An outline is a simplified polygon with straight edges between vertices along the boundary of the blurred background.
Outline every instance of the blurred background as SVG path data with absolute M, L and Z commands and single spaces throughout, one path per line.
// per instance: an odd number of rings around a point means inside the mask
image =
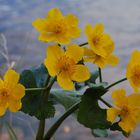
M 52 8 L 56 7 L 60 9 L 64 13 L 62 14 L 72 13 L 77 15 L 79 19 L 79 24 L 82 30 L 84 30 L 84 26 L 88 23 L 92 23 L 93 24 L 101 22 L 105 25 L 105 31 L 109 33 L 114 40 L 116 45 L 115 54 L 120 57 L 120 62 L 118 67 L 108 67 L 103 70 L 103 77 L 104 81 L 111 83 L 121 78 L 125 77 L 125 71 L 127 63 L 130 57 L 131 52 L 136 49 L 140 49 L 140 0 L 0 0 L 0 33 L 2 34 L 0 37 L 0 73 L 2 76 L 8 65 L 14 66 L 16 70 L 20 72 L 26 68 L 30 68 L 39 64 L 42 63 L 45 56 L 45 52 L 47 45 L 38 41 L 38 33 L 32 26 L 32 21 L 39 17 L 45 17 L 48 11 Z M 20 112 L 15 114 L 8 113 L 5 117 L 1 119 L 0 128 L 0 140 L 9 140 L 9 137 L 5 128 L 2 122 L 7 120 L 11 122 L 14 127 L 16 132 L 18 135 L 19 140 L 34 140 L 38 122 L 34 117 L 30 117 Z M 91 134 L 90 130 L 86 128 L 79 124 L 73 117 L 69 117 L 58 130 L 53 139 L 60 140 L 97 140 Z M 120 133 L 116 132 L 112 132 L 108 138 L 103 138 L 105 140 L 123 140 L 125 139 Z M 131 135 L 129 139 L 134 140 L 138 140 L 140 139 L 139 135 L 140 127 L 138 127 Z M 58 111 L 56 113 L 56 117 L 50 121 L 47 121 L 47 127 L 49 127 L 61 114 L 63 110 L 61 107 L 58 107 Z M 84 32 L 82 32 L 81 38 L 72 41 L 76 43 L 81 43 L 86 42 L 86 38 Z M 127 82 L 125 82 L 120 85 L 116 87 L 125 87 L 130 94 L 132 90 Z M 93 65 L 89 65 L 91 71 L 95 71 L 95 67 Z M 110 92 L 105 98 L 110 101 Z M 102 137 L 97 139 L 102 140 Z

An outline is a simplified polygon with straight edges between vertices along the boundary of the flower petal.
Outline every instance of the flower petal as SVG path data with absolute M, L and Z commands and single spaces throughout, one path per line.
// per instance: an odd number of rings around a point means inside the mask
M 84 56 L 84 52 L 83 48 L 82 48 L 79 46 L 75 44 L 68 46 L 66 51 L 66 55 L 74 59 L 76 63 L 81 60 L 82 60 L 83 54 Z
M 119 113 L 119 111 L 117 109 L 113 108 L 109 108 L 107 111 L 107 120 L 111 122 L 112 124 L 114 122 Z
M 25 94 L 25 87 L 23 85 L 19 84 L 17 84 L 14 88 L 11 94 L 14 99 L 17 100 L 21 99 Z
M 68 24 L 73 26 L 77 26 L 78 24 L 78 19 L 75 15 L 71 14 L 69 14 L 65 16 L 65 18 Z
M 67 73 L 63 72 L 61 72 L 57 77 L 58 84 L 64 89 L 67 90 L 73 90 L 74 89 L 74 85 L 71 79 L 70 78 L 70 77 Z
M 88 40 L 93 36 L 93 29 L 91 24 L 87 24 L 85 27 L 85 32 L 87 36 Z
M 140 107 L 140 95 L 138 94 L 132 94 L 127 97 L 128 99 L 128 103 L 133 106 Z
M 84 58 L 83 58 L 85 62 L 94 62 L 96 55 L 91 49 L 85 48 L 84 49 Z
M 131 56 L 131 59 L 133 63 L 135 62 L 138 63 L 140 62 L 137 60 L 140 60 L 140 51 L 137 50 L 133 51 L 133 52 Z
M 104 68 L 106 64 L 106 59 L 102 58 L 104 57 L 97 55 L 96 56 L 93 62 L 94 63 L 100 68 Z
M 47 21 L 44 19 L 38 18 L 32 22 L 32 25 L 40 32 L 44 32 L 46 29 L 47 25 Z
M 117 57 L 114 55 L 110 55 L 107 59 L 107 64 L 108 64 L 112 66 L 113 66 L 117 65 L 119 61 L 118 57 Z
M 75 67 L 75 71 L 72 76 L 72 80 L 75 81 L 79 82 L 83 82 L 89 79 L 90 77 L 90 73 L 88 69 L 85 65 L 76 65 Z
M 9 87 L 13 88 L 18 82 L 19 81 L 19 77 L 20 75 L 15 71 L 11 69 L 7 70 L 4 76 L 4 82 L 6 82 L 8 87 Z
M 61 12 L 58 8 L 51 8 L 53 9 L 49 10 L 47 17 L 48 18 L 57 19 L 55 20 L 63 18 L 63 16 Z
M 131 132 L 136 126 L 136 122 L 132 119 L 130 115 L 128 115 L 128 116 L 123 118 L 119 123 L 119 126 L 126 132 Z
M 7 105 L 2 106 L 4 105 L 0 105 L 0 116 L 3 116 L 5 113 L 7 109 Z
M 124 89 L 120 89 L 113 91 L 112 96 L 112 97 L 114 101 L 114 104 L 118 107 L 122 108 L 123 105 L 124 107 L 125 103 L 127 106 L 128 102 L 127 97 L 125 95 L 126 93 Z
M 17 112 L 20 108 L 21 110 L 22 104 L 20 100 L 15 101 L 17 100 L 10 100 L 9 103 L 9 110 L 12 112 Z
M 47 67 L 48 71 L 51 76 L 56 76 L 59 72 L 59 70 L 56 66 L 60 58 L 60 57 L 64 55 L 64 50 L 60 47 L 56 45 L 53 45 L 48 47 L 46 53 L 47 51 L 47 57 L 44 61 L 45 66 Z
M 95 25 L 93 29 L 94 34 L 96 34 L 96 36 L 102 34 L 104 31 L 104 25 L 101 23 L 99 23 Z
M 46 42 L 50 42 L 54 40 L 55 36 L 52 34 L 48 34 L 43 32 L 39 35 L 38 39 L 41 41 Z

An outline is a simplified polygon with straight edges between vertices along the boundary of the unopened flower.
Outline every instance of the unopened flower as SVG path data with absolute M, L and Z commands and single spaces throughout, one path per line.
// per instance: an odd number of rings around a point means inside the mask
M 115 46 L 113 41 L 109 35 L 105 33 L 104 32 L 104 26 L 101 24 L 96 24 L 95 27 L 91 27 L 93 26 L 91 25 L 90 24 L 85 27 L 85 31 L 88 39 L 88 42 L 90 46 L 90 48 L 85 48 L 84 55 L 84 59 L 86 62 L 90 62 L 95 63 L 98 67 L 103 68 L 108 64 L 109 65 L 114 66 L 118 64 L 119 59 L 113 54 L 112 54 L 114 50 Z
M 22 106 L 21 99 L 25 94 L 25 90 L 24 86 L 18 83 L 19 79 L 19 74 L 13 70 L 11 68 L 9 71 L 8 69 L 4 76 L 4 80 L 0 79 L 0 116 L 4 115 L 7 109 L 8 109 L 12 112 L 17 112 L 21 107 Z
M 44 19 L 39 18 L 32 22 L 33 26 L 40 32 L 39 40 L 47 42 L 53 42 L 51 41 L 61 44 L 66 44 L 70 43 L 70 42 L 72 38 L 76 38 L 80 36 L 80 30 L 78 26 L 78 20 L 76 16 L 72 14 L 69 14 L 65 16 L 63 16 L 60 10 L 56 8 L 52 8 L 48 13 L 47 17 Z
M 107 111 L 107 120 L 113 123 L 118 115 L 120 117 L 119 126 L 126 132 L 131 132 L 136 126 L 136 124 L 140 122 L 140 95 L 138 94 L 132 94 L 128 96 L 124 95 L 126 94 L 124 89 L 118 89 L 120 90 L 115 90 L 112 94 L 112 96 L 115 107 L 109 108 Z
M 74 89 L 74 85 L 73 81 L 82 82 L 89 79 L 90 75 L 90 73 L 88 69 L 85 65 L 79 64 L 78 63 L 82 58 L 84 53 L 83 48 L 82 48 L 77 45 L 74 44 L 67 47 L 66 51 L 63 50 L 60 46 L 56 45 L 49 46 L 47 49 L 47 56 L 45 60 L 44 59 L 44 63 L 47 68 L 50 75 L 54 77 L 55 76 L 57 76 L 57 80 L 59 85 L 63 88 L 67 90 L 71 90 Z
M 132 53 L 131 58 L 129 62 L 127 67 L 126 76 L 134 90 L 137 92 L 140 90 L 140 51 L 136 50 Z

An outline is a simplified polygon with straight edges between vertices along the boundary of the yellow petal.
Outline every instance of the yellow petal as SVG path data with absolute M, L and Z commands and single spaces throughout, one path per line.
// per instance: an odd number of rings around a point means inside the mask
M 74 25 L 77 26 L 78 24 L 78 19 L 75 15 L 71 14 L 69 14 L 65 16 L 65 18 L 68 24 L 74 26 Z
M 117 65 L 119 61 L 118 57 L 117 57 L 114 55 L 110 55 L 107 59 L 107 64 L 108 64 L 112 66 L 113 66 Z
M 76 27 L 70 27 L 69 33 L 71 38 L 75 38 L 79 37 L 81 32 L 80 28 Z
M 25 94 L 25 87 L 23 85 L 19 84 L 17 84 L 14 88 L 11 94 L 14 99 L 17 100 L 21 99 Z
M 47 19 L 48 18 L 52 18 L 58 20 L 56 19 L 61 19 L 63 16 L 61 12 L 58 8 L 52 8 L 52 9 L 48 11 Z
M 65 34 L 63 34 L 55 36 L 55 42 L 56 42 L 60 44 L 67 44 L 71 42 L 71 41 L 70 37 Z
M 0 88 L 4 88 L 3 87 L 4 82 L 3 81 L 0 77 Z
M 114 122 L 119 113 L 119 111 L 117 109 L 113 108 L 109 108 L 107 111 L 107 120 L 112 123 Z
M 1 106 L 0 104 L 0 116 L 3 116 L 5 113 L 7 109 L 7 106 Z
M 126 132 L 131 132 L 136 126 L 136 122 L 130 117 L 132 116 L 126 116 L 128 117 L 124 117 L 119 123 L 119 126 Z
M 73 90 L 74 89 L 74 85 L 71 79 L 70 78 L 70 77 L 67 73 L 63 72 L 61 72 L 57 77 L 58 84 L 64 89 L 67 90 Z
M 140 51 L 136 50 L 134 51 L 133 52 L 131 56 L 131 60 L 134 62 L 132 63 L 139 63 L 140 59 Z M 138 62 L 138 60 L 139 60 L 139 61 Z
M 9 110 L 12 112 L 17 112 L 20 108 L 21 110 L 22 105 L 21 101 L 17 100 L 19 101 L 14 100 L 10 100 L 9 103 Z
M 85 65 L 76 65 L 75 67 L 75 71 L 73 75 L 72 76 L 72 80 L 75 81 L 79 82 L 83 82 L 89 79 L 90 77 L 90 73 L 88 69 Z
M 95 60 L 93 61 L 98 67 L 102 69 L 103 68 L 104 68 L 106 63 L 106 59 L 105 59 L 101 56 L 97 55 L 95 58 Z
M 112 97 L 115 105 L 121 108 L 126 104 L 127 106 L 128 102 L 127 97 L 125 95 L 126 93 L 124 89 L 120 89 L 113 91 L 112 96 Z
M 32 25 L 40 32 L 45 32 L 47 25 L 47 21 L 44 19 L 37 18 L 37 19 L 32 22 Z
M 93 38 L 93 29 L 91 24 L 87 24 L 85 27 L 85 32 L 89 42 L 90 38 L 91 39 L 92 36 Z
M 8 87 L 10 88 L 11 86 L 11 88 L 15 86 L 17 84 L 19 80 L 19 76 L 20 76 L 17 72 L 11 69 L 7 70 L 4 76 L 4 82 L 6 82 Z
M 84 49 L 84 58 L 83 58 L 85 62 L 94 62 L 96 55 L 91 49 L 85 48 Z
M 48 47 L 46 53 L 47 51 L 47 57 L 44 61 L 45 66 L 47 67 L 48 71 L 51 76 L 56 76 L 59 72 L 60 70 L 56 67 L 58 66 L 56 66 L 60 58 L 60 57 L 64 55 L 64 50 L 60 47 L 56 45 L 53 45 Z
M 101 23 L 99 23 L 95 25 L 93 29 L 94 34 L 99 35 L 103 33 L 104 29 L 104 25 Z
M 83 48 L 82 48 L 79 46 L 75 44 L 68 46 L 66 51 L 66 55 L 72 58 L 73 58 L 73 61 L 74 59 L 76 63 L 81 60 L 82 60 L 83 54 L 84 56 L 84 52 Z
M 138 94 L 132 94 L 127 97 L 128 99 L 128 103 L 133 106 L 140 107 L 140 95 Z
M 46 42 L 50 42 L 55 40 L 55 36 L 52 34 L 48 34 L 43 32 L 43 33 L 40 34 L 38 38 L 40 41 Z

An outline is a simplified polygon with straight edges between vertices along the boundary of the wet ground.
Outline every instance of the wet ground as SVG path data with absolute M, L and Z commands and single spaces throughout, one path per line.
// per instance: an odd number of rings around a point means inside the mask
M 25 68 L 29 68 L 36 65 L 40 64 L 43 60 L 45 56 L 45 51 L 47 44 L 42 43 L 37 40 L 38 33 L 31 25 L 32 21 L 38 17 L 45 17 L 46 13 L 50 8 L 57 7 L 61 9 L 64 14 L 69 13 L 73 13 L 77 15 L 79 19 L 80 28 L 84 29 L 84 27 L 88 22 L 93 24 L 100 22 L 104 23 L 106 32 L 110 33 L 116 44 L 115 54 L 119 56 L 120 60 L 119 66 L 114 68 L 107 67 L 103 70 L 104 76 L 104 80 L 110 82 L 110 83 L 119 79 L 125 76 L 125 68 L 129 59 L 131 52 L 136 49 L 140 49 L 140 0 L 81 0 L 35 0 L 31 1 L 21 0 L 0 0 L 0 32 L 5 34 L 8 42 L 7 42 L 9 53 L 11 60 L 17 61 L 16 69 L 21 72 Z M 90 134 L 90 130 L 85 128 L 79 124 L 70 116 L 63 124 L 56 134 L 55 137 L 56 140 L 60 140 L 64 139 L 71 140 L 94 140 L 93 136 Z M 20 140 L 24 139 L 25 135 L 27 140 L 34 139 L 34 135 L 36 128 L 37 120 L 28 116 L 27 116 L 20 113 L 13 115 L 14 120 L 18 121 L 13 122 L 16 127 L 18 132 L 20 132 Z M 109 137 L 104 140 L 124 140 L 125 138 L 121 135 L 117 133 L 111 133 Z M 136 140 L 140 139 L 139 133 L 140 129 L 139 127 L 132 135 L 130 139 Z M 130 93 L 132 90 L 127 82 L 125 82 L 117 87 L 126 87 L 127 91 Z M 84 33 L 83 33 L 80 39 L 74 40 L 75 43 L 85 42 L 86 40 Z M 95 69 L 91 64 L 90 66 L 91 72 Z M 59 110 L 57 113 L 57 118 L 61 114 Z M 49 124 L 47 126 L 56 120 L 54 118 L 52 122 L 46 122 Z M 5 61 L 4 60 L 0 60 L 1 64 Z M 31 124 L 27 123 L 28 120 L 30 120 Z M 25 131 L 28 127 L 29 131 Z M 107 99 L 111 95 L 108 95 Z M 6 116 L 9 118 L 9 115 Z M 24 130 L 24 132 L 21 131 Z

